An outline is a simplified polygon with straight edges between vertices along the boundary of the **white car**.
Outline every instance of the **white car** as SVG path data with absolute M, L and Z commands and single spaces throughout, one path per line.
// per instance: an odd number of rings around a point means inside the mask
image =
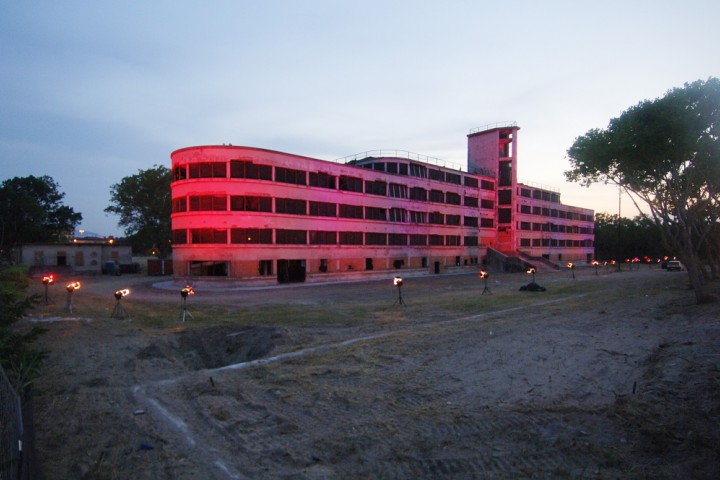
M 667 271 L 674 271 L 672 270 L 680 271 L 684 270 L 684 266 L 681 262 L 676 260 L 671 260 L 673 261 L 668 261 L 666 267 Z

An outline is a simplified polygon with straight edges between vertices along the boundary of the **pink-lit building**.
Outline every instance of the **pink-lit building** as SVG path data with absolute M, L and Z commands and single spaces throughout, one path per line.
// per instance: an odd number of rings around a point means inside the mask
M 177 278 L 223 277 L 233 280 L 263 280 L 280 282 L 319 281 L 384 272 L 411 270 L 436 273 L 465 268 L 478 268 L 489 256 L 533 263 L 591 262 L 593 251 L 593 210 L 563 205 L 558 192 L 517 182 L 517 139 L 519 127 L 512 123 L 472 130 L 468 136 L 467 170 L 436 159 L 398 151 L 372 151 L 333 162 L 257 148 L 225 145 L 188 147 L 171 153 L 173 176 L 172 190 L 173 268 Z

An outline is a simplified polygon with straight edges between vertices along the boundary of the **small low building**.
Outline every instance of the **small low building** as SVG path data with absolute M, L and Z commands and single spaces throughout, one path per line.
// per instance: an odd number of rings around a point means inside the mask
M 33 271 L 44 269 L 57 269 L 69 271 L 76 273 L 110 273 L 119 272 L 120 266 L 131 265 L 133 260 L 131 246 L 127 245 L 119 245 L 112 241 L 99 239 L 95 240 L 77 240 L 65 243 L 22 244 L 18 250 L 18 260 L 20 264 L 26 265 Z

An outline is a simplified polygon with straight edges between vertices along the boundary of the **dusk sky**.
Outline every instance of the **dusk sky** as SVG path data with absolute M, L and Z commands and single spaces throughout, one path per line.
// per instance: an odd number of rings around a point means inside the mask
M 563 203 L 617 214 L 618 189 L 607 186 L 582 187 L 565 182 L 563 172 L 569 168 L 566 152 L 576 138 L 592 128 L 603 128 L 627 108 L 689 82 L 720 75 L 720 1 L 511 1 L 272 1 L 0 1 L 0 181 L 17 176 L 48 175 L 59 184 L 66 205 L 83 214 L 82 228 L 105 235 L 123 235 L 116 216 L 105 214 L 112 185 L 153 165 L 170 166 L 170 152 L 188 146 L 230 144 L 264 148 L 329 160 L 373 149 L 401 149 L 465 165 L 468 130 L 494 122 L 518 122 L 519 179 L 561 190 Z M 627 198 L 623 200 L 623 216 L 637 215 Z

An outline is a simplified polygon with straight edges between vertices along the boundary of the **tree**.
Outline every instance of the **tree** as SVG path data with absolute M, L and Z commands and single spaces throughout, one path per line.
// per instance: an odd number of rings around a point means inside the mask
M 573 168 L 565 173 L 568 180 L 580 182 L 586 186 L 599 181 L 617 184 L 629 195 L 639 210 L 638 200 L 649 207 L 651 219 L 661 228 L 663 240 L 668 248 L 679 253 L 686 265 L 690 281 L 698 302 L 706 300 L 701 256 L 702 246 L 712 233 L 720 213 L 720 145 L 717 138 L 720 133 L 720 79 L 711 78 L 706 81 L 697 81 L 669 91 L 661 98 L 643 101 L 627 110 L 620 117 L 612 119 L 605 130 L 594 129 L 577 138 L 568 151 L 568 156 Z
M 640 215 L 632 219 L 620 217 L 616 214 L 596 213 L 595 218 L 595 252 L 597 260 L 616 260 L 621 262 L 626 259 L 637 257 L 642 258 L 647 257 L 656 258 L 675 253 L 667 250 L 657 243 L 657 238 L 660 233 L 654 222 L 646 216 Z
M 16 177 L 4 181 L 0 186 L 0 247 L 5 254 L 12 248 L 22 243 L 37 242 L 57 241 L 66 235 L 72 235 L 74 228 L 82 221 L 82 215 L 71 208 L 62 204 L 62 200 L 65 194 L 60 192 L 58 184 L 49 176 L 35 177 L 36 176 Z
M 111 205 L 105 208 L 105 212 L 119 215 L 120 219 L 118 224 L 125 229 L 125 233 L 130 239 L 135 251 L 156 251 L 160 257 L 164 257 L 170 250 L 171 228 L 171 190 L 172 172 L 167 167 L 155 165 L 147 170 L 140 170 L 137 174 L 123 178 L 121 182 L 111 186 Z

